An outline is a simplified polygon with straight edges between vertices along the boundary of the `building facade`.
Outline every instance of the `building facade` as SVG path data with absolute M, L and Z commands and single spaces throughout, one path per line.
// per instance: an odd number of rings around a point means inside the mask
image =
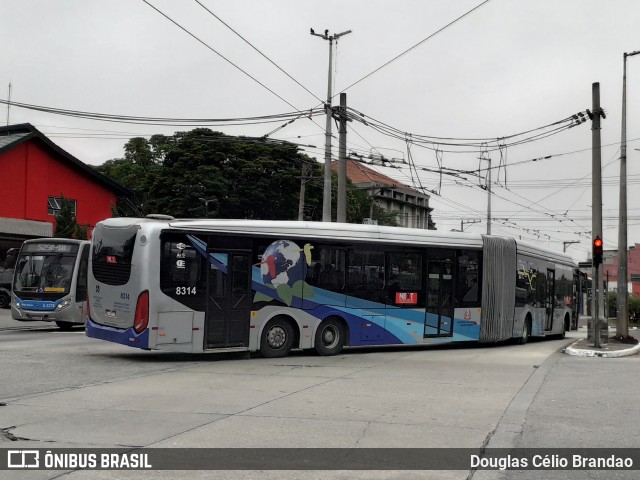
M 397 212 L 397 219 L 399 226 L 411 228 L 429 229 L 430 217 L 432 209 L 429 205 L 430 196 L 380 173 L 355 160 L 347 159 L 346 164 L 347 176 L 356 187 L 368 191 L 373 200 L 370 216 L 373 221 L 373 204 L 387 211 Z M 332 170 L 337 171 L 337 162 L 332 162 Z
M 0 216 L 0 267 L 2 267 L 9 249 L 19 247 L 23 241 L 30 238 L 51 237 L 55 231 L 55 215 L 60 211 L 60 201 L 63 196 L 73 202 L 77 224 L 87 226 L 89 232 L 99 220 L 111 217 L 111 205 L 117 202 L 118 197 L 127 197 L 131 195 L 127 189 L 97 172 L 58 146 L 30 124 L 0 127 Z

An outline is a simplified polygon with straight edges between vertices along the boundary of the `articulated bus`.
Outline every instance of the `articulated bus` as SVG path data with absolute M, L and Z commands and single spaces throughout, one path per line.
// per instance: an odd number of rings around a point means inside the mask
M 429 345 L 453 342 L 499 342 L 512 340 L 525 344 L 530 336 L 564 336 L 574 319 L 576 266 L 570 258 L 510 238 L 370 225 L 282 221 L 220 220 L 177 220 L 169 219 L 111 218 L 98 223 L 93 233 L 89 269 L 89 316 L 86 323 L 86 336 L 140 348 L 188 352 L 259 351 L 266 357 L 284 356 L 292 349 L 313 349 L 322 355 L 335 355 L 345 347 L 391 345 Z
M 56 238 L 44 238 L 24 241 L 16 262 L 12 285 L 11 313 L 13 319 L 23 321 L 53 321 L 60 329 L 69 330 L 75 325 L 84 325 L 86 314 L 88 258 L 89 259 L 90 241 Z

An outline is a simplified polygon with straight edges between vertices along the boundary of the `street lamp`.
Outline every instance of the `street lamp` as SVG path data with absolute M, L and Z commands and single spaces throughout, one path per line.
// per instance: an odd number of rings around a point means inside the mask
M 323 189 L 323 207 L 322 222 L 331 222 L 331 141 L 332 99 L 332 61 L 333 41 L 337 42 L 339 38 L 350 33 L 350 30 L 335 34 L 329 36 L 329 30 L 325 30 L 323 35 L 315 33 L 314 29 L 310 28 L 310 34 L 329 41 L 329 59 L 328 82 L 328 87 L 327 100 L 325 105 L 326 115 L 325 142 L 324 188 Z
M 627 274 L 627 194 L 626 139 L 626 65 L 627 57 L 640 54 L 640 51 L 636 51 L 623 54 L 623 83 L 622 106 L 621 148 L 620 165 L 620 189 L 619 212 L 618 264 L 617 303 L 618 303 L 616 329 L 616 336 L 621 337 L 626 337 L 629 335 L 628 328 L 628 297 Z
M 201 200 L 204 204 L 205 218 L 208 218 L 209 204 L 209 203 L 216 202 L 217 202 L 217 199 L 207 199 L 200 197 L 199 196 L 199 200 Z

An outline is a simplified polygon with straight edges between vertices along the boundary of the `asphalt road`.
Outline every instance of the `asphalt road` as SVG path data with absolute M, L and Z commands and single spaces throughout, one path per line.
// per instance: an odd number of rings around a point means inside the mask
M 640 447 L 636 406 L 640 391 L 636 381 L 640 356 L 615 359 L 571 357 L 558 353 L 572 339 L 536 341 L 523 346 L 512 345 L 441 348 L 399 348 L 352 350 L 334 357 L 307 356 L 299 353 L 280 359 L 226 357 L 141 351 L 84 337 L 82 328 L 67 333 L 46 324 L 20 324 L 7 318 L 5 310 L 0 315 L 0 448 L 173 447 L 283 447 L 397 448 L 564 447 Z M 617 476 L 598 477 L 597 472 L 497 472 L 458 470 L 423 472 L 367 471 L 273 471 L 251 472 L 181 471 L 128 472 L 118 471 L 54 471 L 0 472 L 2 478 L 118 479 L 123 478 L 457 478 L 637 478 L 623 471 Z M 621 414 L 624 420 L 613 422 L 611 416 Z

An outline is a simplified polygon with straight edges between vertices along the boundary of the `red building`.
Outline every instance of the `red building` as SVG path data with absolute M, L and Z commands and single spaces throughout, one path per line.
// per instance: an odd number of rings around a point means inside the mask
M 633 246 L 629 247 L 627 254 L 627 272 L 628 276 L 627 280 L 630 291 L 633 295 L 640 296 L 640 244 L 637 243 Z M 618 261 L 618 250 L 610 250 L 604 252 L 603 259 L 603 263 L 600 269 L 603 276 L 603 280 L 609 282 L 610 289 L 617 286 L 619 262 Z
M 73 201 L 78 224 L 87 225 L 89 232 L 98 221 L 111 216 L 111 205 L 116 203 L 118 197 L 131 196 L 130 191 L 99 173 L 58 146 L 29 123 L 0 128 L 0 268 L 8 249 L 19 246 L 24 239 L 53 236 L 55 229 L 55 215 L 60 209 L 60 200 L 62 196 Z

